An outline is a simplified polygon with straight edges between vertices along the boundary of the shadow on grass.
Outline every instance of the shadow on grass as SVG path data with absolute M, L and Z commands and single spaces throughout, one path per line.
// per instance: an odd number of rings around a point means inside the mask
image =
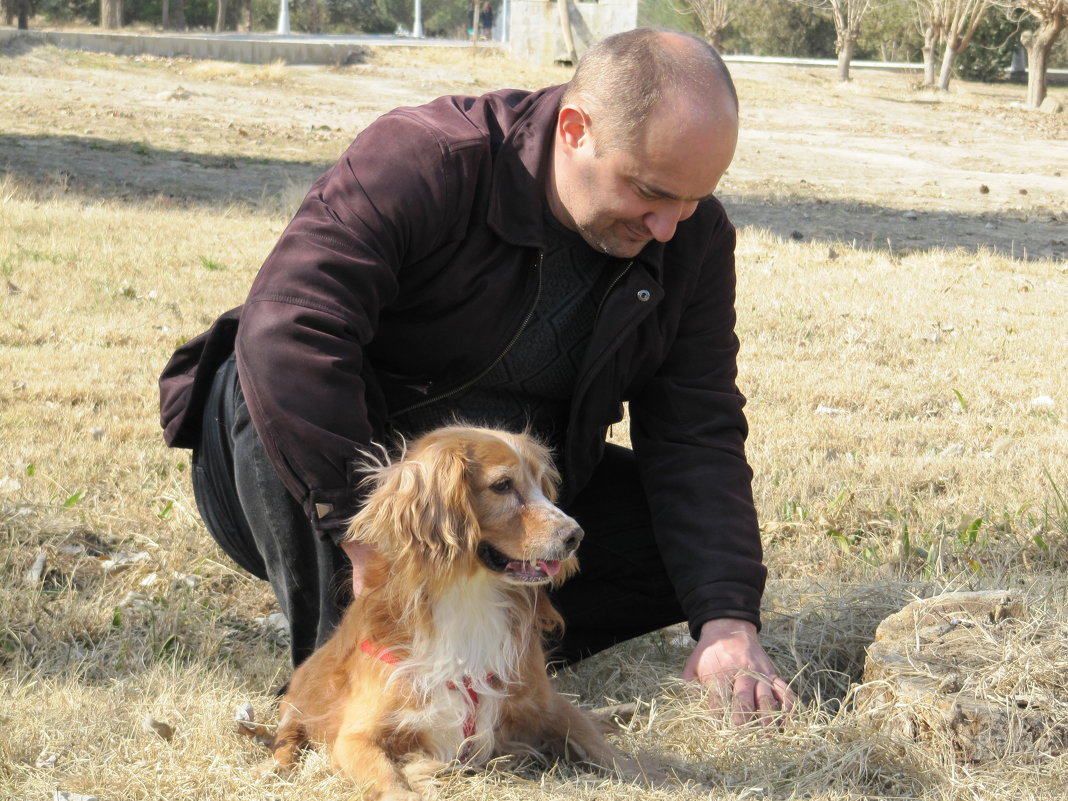
M 1068 216 L 1034 212 L 1025 217 L 1018 211 L 977 213 L 918 209 L 913 212 L 861 202 L 799 198 L 770 201 L 764 197 L 726 194 L 722 199 L 734 223 L 740 228 L 748 226 L 766 229 L 785 240 L 839 243 L 870 251 L 891 251 L 896 255 L 939 248 L 977 252 L 983 249 L 1021 260 L 1068 259 Z
M 136 203 L 160 201 L 182 207 L 228 207 L 237 203 L 270 213 L 290 213 L 316 177 L 330 165 L 325 162 L 197 153 L 138 142 L 126 142 L 83 136 L 0 134 L 0 176 L 9 175 L 38 195 L 61 193 L 90 201 L 103 200 Z M 1007 212 L 970 213 L 919 209 L 913 212 L 866 203 L 801 197 L 777 198 L 727 194 L 722 199 L 736 225 L 767 229 L 784 240 L 831 242 L 873 251 L 891 251 L 896 254 L 940 248 L 990 251 L 1023 260 L 1068 258 L 1068 218 L 1064 214 Z
M 82 136 L 0 134 L 0 177 L 9 176 L 33 194 L 45 197 L 61 194 L 87 201 L 105 200 L 136 204 L 161 200 L 180 207 L 208 207 L 225 208 L 236 203 L 267 211 L 291 210 L 328 163 L 312 161 L 198 153 L 148 144 Z M 287 200 L 280 210 L 278 199 Z

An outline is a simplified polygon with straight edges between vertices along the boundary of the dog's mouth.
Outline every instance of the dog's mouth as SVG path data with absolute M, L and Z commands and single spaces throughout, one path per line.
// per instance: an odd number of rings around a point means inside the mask
M 538 583 L 550 581 L 561 569 L 561 560 L 552 560 L 538 559 L 532 562 L 510 558 L 485 541 L 478 546 L 477 554 L 482 563 L 491 571 L 503 574 L 507 578 L 514 581 L 525 583 Z

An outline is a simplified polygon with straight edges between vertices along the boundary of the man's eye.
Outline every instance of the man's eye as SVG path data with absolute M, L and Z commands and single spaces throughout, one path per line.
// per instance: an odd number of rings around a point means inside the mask
M 498 493 L 504 493 L 511 492 L 514 486 L 513 481 L 509 478 L 503 478 L 490 485 L 490 489 Z

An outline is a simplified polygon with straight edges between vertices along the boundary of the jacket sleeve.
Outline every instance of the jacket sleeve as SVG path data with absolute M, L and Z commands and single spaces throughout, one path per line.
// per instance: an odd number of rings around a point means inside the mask
M 401 265 L 421 258 L 434 248 L 457 205 L 448 168 L 449 148 L 435 130 L 400 111 L 379 119 L 359 135 L 339 161 L 314 185 L 258 274 L 243 311 L 236 344 L 240 379 L 253 422 L 284 485 L 303 506 L 316 529 L 338 540 L 357 506 L 355 464 L 372 440 L 374 426 L 369 411 L 364 348 L 375 335 L 381 310 L 396 296 Z
M 743 450 L 748 428 L 742 410 L 744 399 L 736 387 L 738 342 L 735 332 L 735 231 L 723 215 L 717 228 L 711 233 L 693 290 L 681 314 L 678 330 L 658 371 L 631 402 L 631 435 L 653 516 L 654 530 L 666 568 L 696 639 L 701 625 L 712 618 L 729 617 L 748 620 L 759 626 L 760 603 L 766 576 L 751 486 L 752 473 Z M 665 263 L 664 270 L 695 267 Z

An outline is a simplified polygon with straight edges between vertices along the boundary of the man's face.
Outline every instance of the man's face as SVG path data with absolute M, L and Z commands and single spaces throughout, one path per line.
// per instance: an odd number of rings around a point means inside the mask
M 684 107 L 661 103 L 633 144 L 598 149 L 589 128 L 589 119 L 578 109 L 562 108 L 554 154 L 555 202 L 551 199 L 554 214 L 567 226 L 580 233 L 592 247 L 619 258 L 634 258 L 653 238 L 664 243 L 673 237 L 677 224 L 693 214 L 699 201 L 711 196 L 733 157 L 737 136 L 736 115 L 698 113 Z

